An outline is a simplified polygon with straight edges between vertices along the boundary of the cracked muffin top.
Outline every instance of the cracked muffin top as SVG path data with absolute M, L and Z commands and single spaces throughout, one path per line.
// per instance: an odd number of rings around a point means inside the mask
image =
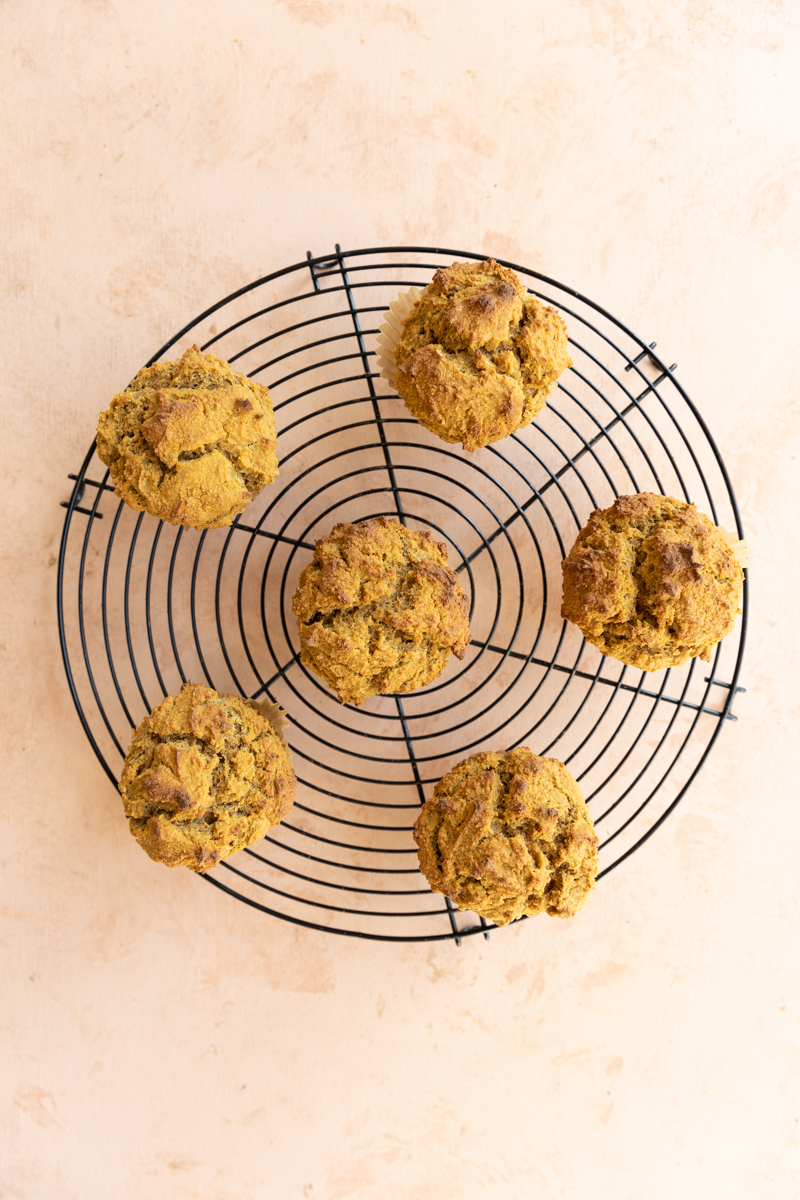
M 479 263 L 456 263 L 437 272 L 403 325 L 403 334 L 395 348 L 395 386 L 411 413 L 427 428 L 449 443 L 461 442 L 468 452 L 490 444 L 528 424 L 542 408 L 560 373 L 571 365 L 564 322 L 556 310 L 528 294 L 513 271 L 489 259 Z
M 564 562 L 562 616 L 578 625 L 587 640 L 607 655 L 647 671 L 676 666 L 695 656 L 707 662 L 714 646 L 732 630 L 739 608 L 744 574 L 726 535 L 692 504 L 656 494 L 644 493 L 619 497 L 610 508 L 593 512 Z
M 210 688 L 188 683 L 177 696 L 166 698 L 135 730 L 119 784 L 130 831 L 152 860 L 174 867 L 183 866 L 202 874 L 237 851 L 258 841 L 291 810 L 297 788 L 288 748 L 279 733 L 255 705 L 236 696 L 220 694 Z
M 275 421 L 268 389 L 236 371 L 213 354 L 203 352 L 197 346 L 187 349 L 180 360 L 163 362 L 141 369 L 127 389 L 114 397 L 108 410 L 100 414 L 97 431 L 97 453 L 109 469 L 118 496 L 132 506 L 167 522 L 205 529 L 229 525 L 263 487 L 273 482 L 278 473 Z
M 460 908 L 472 911 L 502 926 L 520 917 L 545 912 L 552 916 L 571 917 L 581 908 L 594 885 L 598 869 L 597 838 L 579 786 L 561 762 L 537 756 L 524 746 L 507 753 L 482 752 L 461 762 L 438 782 L 431 798 L 423 806 L 414 828 L 420 867 L 432 889 L 449 897 Z
M 429 684 L 443 671 L 451 653 L 462 659 L 469 641 L 468 602 L 454 572 L 448 567 L 446 546 L 433 540 L 430 532 L 413 532 L 389 517 L 379 517 L 356 524 L 337 524 L 329 534 L 316 542 L 313 560 L 302 572 L 291 604 L 299 623 L 302 662 L 316 672 L 344 703 L 361 704 L 372 695 L 408 692 Z

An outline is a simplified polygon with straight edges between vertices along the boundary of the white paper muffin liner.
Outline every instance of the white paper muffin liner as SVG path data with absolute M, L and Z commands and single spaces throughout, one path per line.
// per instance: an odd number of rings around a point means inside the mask
M 245 702 L 267 719 L 284 744 L 288 746 L 284 730 L 288 727 L 287 714 L 278 704 L 262 699 L 260 700 L 249 700 Z
M 736 560 L 742 568 L 747 567 L 749 562 L 749 552 L 747 544 L 744 539 L 739 539 L 738 534 L 719 526 L 718 527 L 719 532 L 722 533 L 729 545 Z
M 426 290 L 413 287 L 399 294 L 390 304 L 388 314 L 380 328 L 377 340 L 377 362 L 380 369 L 380 376 L 394 387 L 394 377 L 397 366 L 394 353 L 395 348 L 403 333 L 403 322 L 409 315 Z

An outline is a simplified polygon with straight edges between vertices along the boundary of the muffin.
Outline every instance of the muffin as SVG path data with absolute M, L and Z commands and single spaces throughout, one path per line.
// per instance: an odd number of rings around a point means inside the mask
M 213 354 L 203 352 L 195 345 L 177 361 L 165 361 L 141 370 L 127 389 L 114 397 L 109 408 L 100 415 L 97 430 L 97 453 L 110 471 L 118 496 L 136 510 L 144 510 L 163 521 L 204 529 L 228 525 L 278 473 L 275 420 L 267 388 L 236 371 Z
M 202 874 L 239 850 L 258 841 L 291 810 L 297 786 L 288 749 L 281 735 L 254 703 L 189 682 L 177 696 L 167 697 L 134 731 L 119 785 L 131 833 L 151 858 L 170 867 L 183 866 Z
M 431 798 L 424 804 L 414 827 L 420 867 L 432 889 L 449 897 L 460 908 L 469 910 L 502 926 L 518 918 L 543 912 L 562 918 L 572 917 L 584 904 L 596 880 L 598 865 L 598 841 L 579 786 L 561 762 L 534 755 L 527 747 L 521 747 L 509 752 L 486 752 L 465 759 L 439 781 Z
M 491 259 L 478 263 L 457 263 L 437 271 L 424 293 L 415 293 L 412 311 L 400 321 L 402 307 L 390 316 L 382 337 L 381 362 L 393 352 L 395 371 L 390 378 L 414 418 L 448 443 L 461 443 L 467 452 L 486 446 L 529 424 L 543 406 L 560 373 L 573 364 L 567 350 L 567 332 L 560 314 L 526 292 L 515 273 Z
M 562 616 L 579 626 L 586 639 L 604 654 L 646 671 L 677 666 L 696 656 L 707 662 L 715 645 L 733 629 L 742 593 L 743 571 L 728 536 L 693 505 L 653 493 L 620 496 L 611 507 L 593 512 L 564 562 Z
M 413 532 L 389 517 L 379 517 L 356 524 L 337 524 L 327 536 L 317 541 L 312 562 L 303 570 L 291 605 L 299 623 L 302 662 L 318 674 L 338 696 L 341 702 L 361 705 L 369 696 L 408 692 L 426 686 L 440 675 L 452 653 L 461 660 L 469 643 L 468 600 L 448 564 L 446 546 L 433 540 L 430 532 Z

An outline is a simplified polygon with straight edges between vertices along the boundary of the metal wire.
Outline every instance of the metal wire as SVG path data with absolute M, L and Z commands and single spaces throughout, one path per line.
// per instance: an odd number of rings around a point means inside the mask
M 76 475 L 66 514 L 58 566 L 58 623 L 69 686 L 85 733 L 110 779 L 116 782 L 132 728 L 157 703 L 188 680 L 282 704 L 290 714 L 289 739 L 300 784 L 293 812 L 262 843 L 226 861 L 205 879 L 261 912 L 341 935 L 396 941 L 459 940 L 489 927 L 430 891 L 417 869 L 410 825 L 440 775 L 469 753 L 524 744 L 564 761 L 582 785 L 601 840 L 601 877 L 644 844 L 679 802 L 733 711 L 747 627 L 747 583 L 740 625 L 716 650 L 708 673 L 698 661 L 649 676 L 600 655 L 560 618 L 560 564 L 590 512 L 624 493 L 651 490 L 694 501 L 717 522 L 743 532 L 728 473 L 701 415 L 656 351 L 601 308 L 572 289 L 510 262 L 528 287 L 565 314 L 574 362 L 534 425 L 470 457 L 424 431 L 374 369 L 374 336 L 391 299 L 406 286 L 424 286 L 438 266 L 481 254 L 403 246 L 341 252 L 294 264 L 236 291 L 185 326 L 149 362 L 196 341 L 269 385 L 278 421 L 280 476 L 228 529 L 199 533 L 165 525 L 118 502 L 93 446 Z M 470 598 L 472 643 L 464 660 L 422 691 L 342 708 L 319 679 L 302 665 L 290 600 L 315 540 L 339 520 L 361 520 L 383 513 L 442 537 Z

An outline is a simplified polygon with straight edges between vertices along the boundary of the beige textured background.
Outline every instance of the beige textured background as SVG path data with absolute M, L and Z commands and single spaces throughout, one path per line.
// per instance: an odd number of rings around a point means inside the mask
M 4 1200 L 406 1200 L 507 1200 L 587 1196 L 620 1200 L 787 1198 L 800 1194 L 800 1103 L 797 1049 L 797 587 L 798 312 L 800 10 L 789 0 L 502 0 L 213 2 L 7 0 L 2 9 L 3 453 L 5 457 L 2 728 L 5 732 L 2 897 L 0 1197 Z M 657 341 L 707 418 L 727 460 L 753 549 L 753 616 L 738 716 L 680 808 L 648 846 L 606 880 L 574 925 L 541 919 L 464 946 L 394 948 L 307 932 L 254 913 L 194 879 L 151 867 L 134 843 L 71 708 L 57 646 L 54 567 L 69 472 L 81 462 L 100 407 L 180 324 L 239 285 L 336 242 L 351 246 L 409 242 L 484 250 L 530 265 L 578 288 Z

